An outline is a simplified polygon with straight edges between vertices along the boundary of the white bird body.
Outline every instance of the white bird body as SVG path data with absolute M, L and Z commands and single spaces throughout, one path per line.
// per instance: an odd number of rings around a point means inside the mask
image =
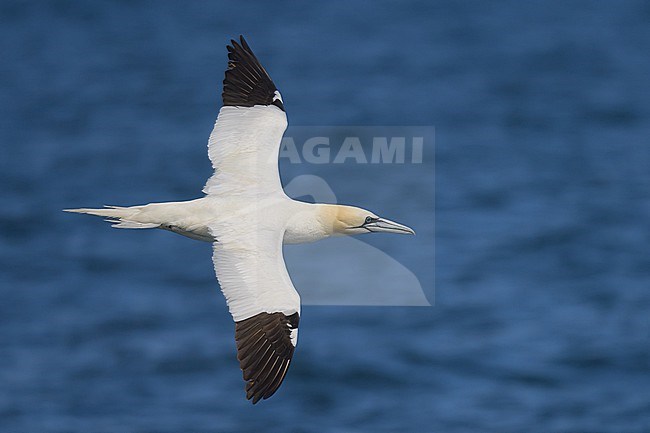
M 195 239 L 213 243 L 213 263 L 223 293 L 234 321 L 238 356 L 246 382 L 247 398 L 255 402 L 272 396 L 285 378 L 296 345 L 300 310 L 300 298 L 283 263 L 282 244 L 313 242 L 331 236 L 379 232 L 414 234 L 413 229 L 379 217 L 364 209 L 347 206 L 305 203 L 291 199 L 283 191 L 277 163 L 280 144 L 287 122 L 281 95 L 242 37 L 240 44 L 234 41 L 229 48 L 229 65 L 224 82 L 223 103 L 208 143 L 208 153 L 215 172 L 203 188 L 206 197 L 188 201 L 157 203 L 128 207 L 109 206 L 103 209 L 72 209 L 67 211 L 105 217 L 118 228 L 161 228 Z
M 326 223 L 328 217 L 327 206 L 334 205 L 313 204 L 294 200 L 283 194 L 274 194 L 270 197 L 256 198 L 254 203 L 244 195 L 232 197 L 226 195 L 208 196 L 188 201 L 152 203 L 146 205 L 127 207 L 109 207 L 105 209 L 75 209 L 69 211 L 105 217 L 111 221 L 120 220 L 113 227 L 120 228 L 159 228 L 171 231 L 193 239 L 208 242 L 218 241 L 219 232 L 226 232 L 224 226 L 230 224 L 230 229 L 237 225 L 231 220 L 239 218 L 254 218 L 260 228 L 268 223 L 272 227 L 284 227 L 283 244 L 297 244 L 313 242 L 336 235 Z

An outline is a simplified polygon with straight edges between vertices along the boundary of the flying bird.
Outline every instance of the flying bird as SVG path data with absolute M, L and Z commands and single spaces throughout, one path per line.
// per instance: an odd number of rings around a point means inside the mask
M 293 285 L 283 260 L 282 245 L 317 241 L 328 237 L 378 232 L 406 234 L 415 234 L 411 228 L 383 218 L 363 208 L 342 205 L 306 203 L 289 198 L 283 191 L 278 168 L 278 157 L 281 140 L 288 123 L 282 96 L 244 39 L 241 35 L 239 42 L 232 40 L 228 47 L 228 65 L 223 83 L 222 105 L 208 143 L 208 154 L 215 172 L 203 187 L 204 197 L 188 201 L 157 203 L 127 207 L 107 206 L 102 209 L 69 209 L 65 211 L 103 217 L 115 227 L 133 229 L 159 228 L 213 244 L 213 262 L 218 281 L 235 324 L 235 338 L 238 358 L 245 382 L 246 397 L 254 404 L 273 395 L 284 380 L 296 348 L 300 315 L 300 298 Z

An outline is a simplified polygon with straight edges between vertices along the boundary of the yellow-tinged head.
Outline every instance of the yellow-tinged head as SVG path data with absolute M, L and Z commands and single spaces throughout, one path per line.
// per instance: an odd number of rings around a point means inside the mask
M 375 232 L 406 234 L 415 235 L 414 230 L 404 225 L 382 218 L 367 210 L 356 207 L 341 205 L 324 205 L 322 212 L 322 223 L 329 229 L 331 234 L 336 235 L 350 235 Z

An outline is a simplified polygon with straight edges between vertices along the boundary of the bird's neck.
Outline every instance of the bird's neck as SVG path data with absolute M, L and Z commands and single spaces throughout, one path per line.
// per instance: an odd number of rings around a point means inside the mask
M 322 204 L 314 204 L 295 201 L 295 211 L 288 223 L 284 237 L 284 243 L 305 243 L 317 241 L 337 234 L 336 217 L 337 210 L 336 205 Z

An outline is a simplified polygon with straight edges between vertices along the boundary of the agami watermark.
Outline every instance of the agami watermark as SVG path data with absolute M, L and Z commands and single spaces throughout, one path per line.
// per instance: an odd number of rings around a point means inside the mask
M 328 164 L 327 163 L 339 164 L 351 161 L 361 164 L 387 164 L 395 163 L 402 164 L 408 162 L 414 164 L 421 164 L 423 159 L 424 136 L 407 137 L 403 136 L 376 136 L 369 139 L 357 136 L 347 136 L 337 145 L 332 143 L 332 139 L 327 136 L 315 136 L 307 138 L 302 144 L 300 153 L 294 137 L 283 137 L 281 144 L 279 158 L 286 158 L 292 163 Z M 366 145 L 362 145 L 362 138 L 367 141 Z
M 434 225 L 434 161 L 435 131 L 433 127 L 381 126 L 290 126 L 286 132 L 280 146 L 279 159 L 281 164 L 313 164 L 321 167 L 294 170 L 284 165 L 289 173 L 311 173 L 286 178 L 285 191 L 289 197 L 298 198 L 311 197 L 311 201 L 318 203 L 339 203 L 339 199 L 327 179 L 334 180 L 331 176 L 350 176 L 353 171 L 364 176 L 380 176 L 384 183 L 393 175 L 405 180 L 411 177 L 418 185 L 418 203 L 420 215 L 427 226 Z M 425 278 L 428 282 L 426 292 L 418 275 L 390 254 L 366 242 L 372 239 L 360 236 L 324 240 L 314 244 L 295 245 L 287 246 L 284 250 L 286 264 L 305 305 L 360 305 L 415 306 L 431 305 L 434 301 L 432 278 Z M 419 235 L 417 251 L 424 257 L 434 257 L 433 237 L 425 229 Z M 387 192 L 382 205 L 386 211 L 399 203 L 390 204 L 391 200 L 409 195 L 392 195 Z M 401 167 L 379 168 L 379 164 L 396 164 Z M 327 169 L 328 164 L 341 164 L 347 167 Z M 362 205 L 372 206 L 369 201 Z

